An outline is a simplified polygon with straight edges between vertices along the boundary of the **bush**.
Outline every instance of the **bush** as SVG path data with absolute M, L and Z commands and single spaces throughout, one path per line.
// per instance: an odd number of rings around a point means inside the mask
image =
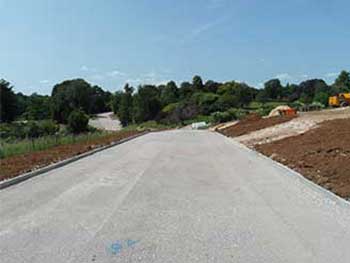
M 76 134 L 84 132 L 88 130 L 88 125 L 89 117 L 81 110 L 75 110 L 69 115 L 68 120 L 68 130 L 71 132 Z
M 168 114 L 172 113 L 179 105 L 179 103 L 173 103 L 169 104 L 162 109 L 162 112 Z
M 314 103 L 318 103 L 322 105 L 322 107 L 328 106 L 328 99 L 329 97 L 327 93 L 323 92 L 320 92 L 316 94 L 314 98 Z
M 255 111 L 258 115 L 263 116 L 261 117 L 269 115 L 269 113 L 276 107 L 272 105 L 266 105 L 264 106 L 263 106 L 259 108 Z
M 215 123 L 221 123 L 230 121 L 235 120 L 239 120 L 243 118 L 247 115 L 247 111 L 242 109 L 231 108 L 224 112 L 216 112 L 211 115 Z
M 51 120 L 45 120 L 40 122 L 39 123 L 40 129 L 41 129 L 43 134 L 46 135 L 52 135 L 56 134 L 59 130 L 59 125 L 57 125 L 57 123 Z
M 230 121 L 234 119 L 233 116 L 232 116 L 227 112 L 216 112 L 211 115 L 212 116 L 215 123 L 220 123 Z
M 228 111 L 230 115 L 236 117 L 233 119 L 237 119 L 239 120 L 245 117 L 248 113 L 248 111 L 243 109 L 240 109 L 232 108 L 227 111 L 227 113 Z
M 26 126 L 25 129 L 26 137 L 29 138 L 37 138 L 41 136 L 43 136 L 43 132 L 41 128 L 40 130 L 40 127 L 37 122 L 33 121 L 29 121 Z

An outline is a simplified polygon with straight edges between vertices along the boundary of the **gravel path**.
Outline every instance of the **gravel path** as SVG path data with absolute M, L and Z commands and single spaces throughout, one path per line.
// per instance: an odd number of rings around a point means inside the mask
M 119 120 L 118 119 L 114 119 L 112 118 L 113 114 L 113 112 L 108 112 L 106 113 L 98 114 L 95 119 L 90 119 L 88 124 L 98 129 L 109 131 L 117 131 L 122 129 L 122 127 Z

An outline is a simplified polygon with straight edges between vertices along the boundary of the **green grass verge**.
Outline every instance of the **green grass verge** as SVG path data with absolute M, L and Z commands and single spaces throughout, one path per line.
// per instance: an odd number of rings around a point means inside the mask
M 168 124 L 162 124 L 158 123 L 155 121 L 149 121 L 139 124 L 133 124 L 123 128 L 123 131 L 135 131 L 154 130 L 159 130 L 176 128 L 180 125 L 175 124 L 171 124 L 167 125 Z
M 60 145 L 72 144 L 82 142 L 88 142 L 107 135 L 109 133 L 103 132 L 95 132 L 93 133 L 84 134 L 78 135 L 68 135 L 52 136 L 48 136 L 37 138 L 33 140 L 27 139 L 10 142 L 6 142 L 0 139 L 0 159 L 10 157 L 16 155 L 32 152 L 44 150 Z
M 286 105 L 289 103 L 282 101 L 278 101 L 262 103 L 260 102 L 254 101 L 250 103 L 249 104 L 247 108 L 252 110 L 257 109 L 264 107 L 274 108 L 279 106 L 282 105 Z

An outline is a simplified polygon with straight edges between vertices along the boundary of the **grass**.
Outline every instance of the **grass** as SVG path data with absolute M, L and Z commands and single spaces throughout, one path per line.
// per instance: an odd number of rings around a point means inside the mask
M 166 125 L 168 124 L 162 124 L 158 123 L 155 121 L 149 121 L 139 124 L 134 124 L 126 126 L 128 127 L 123 128 L 123 130 L 128 131 L 138 131 L 153 130 L 157 130 L 170 129 L 178 127 L 178 125 L 176 124 L 172 124 Z
M 60 145 L 71 144 L 82 142 L 88 142 L 108 135 L 110 133 L 102 132 L 93 132 L 95 133 L 90 133 L 78 135 L 68 135 L 52 136 L 48 136 L 37 138 L 33 140 L 27 139 L 19 140 L 12 142 L 7 142 L 0 140 L 0 159 L 6 158 L 12 156 L 32 152 L 44 150 Z
M 248 106 L 249 109 L 258 109 L 264 107 L 270 107 L 274 108 L 281 105 L 286 105 L 287 103 L 288 102 L 280 101 L 276 101 L 263 103 L 255 101 L 252 101 Z
M 214 122 L 214 118 L 211 116 L 202 115 L 198 115 L 196 118 L 189 120 L 184 121 L 185 126 L 186 125 L 189 125 L 193 123 L 200 122 L 206 122 L 207 124 L 212 123 Z

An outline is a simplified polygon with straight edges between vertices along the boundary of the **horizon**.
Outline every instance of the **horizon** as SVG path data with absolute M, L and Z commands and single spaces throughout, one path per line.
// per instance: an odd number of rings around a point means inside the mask
M 331 2 L 310 0 L 306 1 L 254 1 L 250 4 L 239 1 L 218 0 L 178 1 L 176 7 L 170 2 L 157 0 L 149 4 L 145 1 L 132 2 L 124 1 L 107 1 L 102 4 L 94 1 L 71 1 L 49 2 L 40 0 L 33 3 L 18 1 L 0 0 L 2 32 L 3 38 L 7 40 L 0 43 L 1 57 L 4 62 L 0 66 L 1 77 L 14 86 L 14 90 L 28 95 L 34 93 L 49 95 L 54 85 L 68 79 L 82 78 L 89 82 L 111 92 L 122 89 L 126 82 L 135 87 L 141 84 L 158 84 L 173 80 L 179 85 L 182 81 L 190 81 L 194 75 L 220 82 L 235 80 L 259 88 L 269 79 L 278 78 L 283 83 L 299 83 L 308 79 L 323 79 L 330 85 L 341 71 L 350 69 L 350 56 L 347 49 L 350 44 L 349 32 L 346 27 L 350 22 L 347 12 L 350 2 L 336 0 Z

